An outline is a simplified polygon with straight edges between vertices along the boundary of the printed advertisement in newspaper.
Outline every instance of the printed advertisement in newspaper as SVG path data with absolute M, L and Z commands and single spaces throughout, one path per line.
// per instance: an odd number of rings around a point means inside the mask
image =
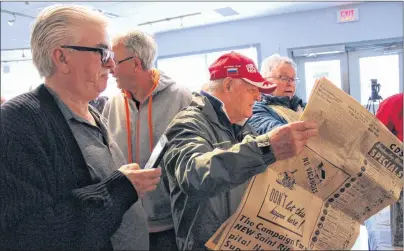
M 290 110 L 274 107 L 277 111 L 290 122 L 298 120 L 318 122 L 320 135 L 310 140 L 301 154 L 288 160 L 278 161 L 267 169 L 265 173 L 259 174 L 252 179 L 236 212 L 229 218 L 205 245 L 211 250 L 310 250 L 351 249 L 359 234 L 360 224 L 384 208 L 398 200 L 403 186 L 401 179 L 403 175 L 403 152 L 402 143 L 380 122 L 360 104 L 326 79 L 322 78 L 316 82 L 303 114 L 297 114 Z

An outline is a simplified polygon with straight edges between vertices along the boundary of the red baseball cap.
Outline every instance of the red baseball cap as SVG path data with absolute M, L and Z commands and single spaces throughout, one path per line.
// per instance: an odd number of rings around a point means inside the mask
M 232 52 L 224 54 L 217 59 L 209 68 L 210 76 L 210 80 L 223 79 L 227 77 L 238 78 L 242 79 L 252 85 L 257 86 L 262 93 L 269 94 L 273 92 L 276 88 L 276 85 L 266 80 L 262 77 L 254 63 L 251 59 L 236 52 L 232 51 Z

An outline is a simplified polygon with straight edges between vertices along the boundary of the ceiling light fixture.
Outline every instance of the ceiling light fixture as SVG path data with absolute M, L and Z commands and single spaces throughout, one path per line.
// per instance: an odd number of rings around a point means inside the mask
M 16 18 L 16 16 L 24 17 L 32 19 L 35 19 L 35 17 L 29 15 L 21 14 L 23 13 L 14 12 L 3 9 L 0 10 L 2 13 L 6 13 L 14 16 L 14 22 Z
M 178 16 L 166 18 L 158 20 L 142 23 L 138 24 L 138 26 L 141 26 L 154 24 L 164 22 L 170 22 L 172 20 L 180 19 L 182 25 L 182 20 L 187 17 L 199 15 L 203 14 L 200 12 L 197 13 L 194 13 Z
M 109 18 L 117 18 L 122 17 L 118 15 L 113 13 L 103 11 L 102 9 L 93 8 L 93 10 L 97 11 L 105 16 Z
M 11 14 L 13 15 L 13 19 L 8 20 L 8 24 L 11 26 L 13 26 L 13 25 L 16 20 L 16 15 L 15 14 Z
M 230 7 L 226 7 L 224 8 L 214 9 L 214 11 L 221 15 L 221 16 L 226 17 L 230 16 L 239 15 L 239 13 Z

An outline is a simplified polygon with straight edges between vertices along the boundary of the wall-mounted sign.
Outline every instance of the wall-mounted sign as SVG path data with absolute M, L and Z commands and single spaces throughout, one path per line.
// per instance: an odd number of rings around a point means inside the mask
M 358 8 L 353 8 L 351 9 L 347 9 L 339 10 L 337 13 L 337 22 L 340 23 L 351 22 L 360 20 L 359 19 L 359 12 Z

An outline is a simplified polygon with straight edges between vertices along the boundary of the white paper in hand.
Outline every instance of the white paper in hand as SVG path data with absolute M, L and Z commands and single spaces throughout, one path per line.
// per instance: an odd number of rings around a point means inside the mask
M 145 169 L 157 168 L 157 167 L 159 164 L 167 149 L 168 145 L 168 140 L 166 136 L 164 135 L 162 135 L 153 150 L 149 159 L 146 164 L 144 168 Z

